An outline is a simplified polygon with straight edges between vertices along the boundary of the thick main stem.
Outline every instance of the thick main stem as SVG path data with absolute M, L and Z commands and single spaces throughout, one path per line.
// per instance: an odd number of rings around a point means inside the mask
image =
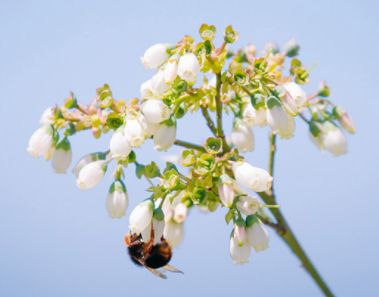
M 289 225 L 281 211 L 277 208 L 270 208 L 270 211 L 276 220 L 278 225 L 282 228 L 275 228 L 278 234 L 298 258 L 301 261 L 302 265 L 325 295 L 329 297 L 334 296 L 332 292 L 324 280 L 321 276 L 312 262 L 305 252 Z M 273 177 L 274 171 L 274 165 L 276 149 L 276 135 L 272 133 L 270 135 L 270 143 L 269 172 Z M 258 194 L 266 204 L 277 204 L 276 197 L 274 191 L 274 187 L 271 188 L 271 193 L 262 192 Z
M 223 145 L 224 151 L 230 151 L 229 145 L 227 144 L 224 132 L 223 133 L 222 113 L 221 91 L 221 84 L 222 86 L 221 77 L 221 73 L 217 73 L 216 76 L 216 93 L 217 91 L 215 98 L 216 107 L 217 125 L 217 136 L 221 138 Z

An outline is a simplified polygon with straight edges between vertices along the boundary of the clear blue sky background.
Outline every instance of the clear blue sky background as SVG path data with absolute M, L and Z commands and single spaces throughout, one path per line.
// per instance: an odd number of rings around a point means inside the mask
M 171 275 L 167 281 L 158 280 L 147 272 L 132 265 L 125 253 L 122 237 L 127 230 L 127 218 L 115 220 L 108 219 L 104 206 L 105 196 L 111 180 L 110 175 L 96 188 L 84 193 L 77 189 L 73 175 L 54 175 L 49 163 L 29 157 L 25 151 L 29 137 L 37 127 L 40 114 L 47 106 L 62 102 L 70 90 L 75 91 L 80 100 L 87 102 L 94 96 L 96 88 L 105 82 L 110 84 L 116 97 L 128 98 L 139 94 L 139 85 L 152 74 L 143 69 L 139 59 L 147 47 L 156 42 L 176 42 L 185 34 L 197 35 L 198 26 L 204 22 L 214 24 L 221 30 L 230 23 L 240 32 L 240 40 L 235 47 L 252 42 L 261 47 L 269 40 L 282 44 L 293 36 L 302 44 L 301 57 L 307 66 L 316 65 L 308 91 L 314 90 L 320 80 L 326 79 L 332 87 L 332 99 L 349 111 L 355 121 L 358 133 L 349 139 L 349 154 L 340 158 L 321 153 L 310 143 L 304 126 L 300 122 L 293 141 L 279 141 L 276 175 L 276 186 L 281 206 L 302 243 L 338 296 L 378 296 L 378 255 L 378 157 L 378 69 L 379 35 L 378 6 L 375 1 L 187 1 L 5 1 L 0 2 L 0 54 L 1 125 L 2 129 L 0 165 L 0 296 L 145 296 L 152 294 L 173 296 L 321 296 L 319 291 L 284 244 L 272 233 L 271 248 L 266 252 L 252 255 L 250 264 L 236 267 L 229 258 L 228 245 L 229 228 L 223 222 L 223 211 L 205 216 L 194 210 L 188 221 L 185 242 L 176 251 L 172 263 L 184 270 L 185 276 Z M 87 152 L 107 148 L 109 137 L 94 141 L 89 134 L 73 137 L 74 159 Z M 190 118 L 180 123 L 180 136 L 199 142 L 208 135 L 201 118 Z M 247 157 L 254 164 L 267 167 L 267 129 L 256 130 L 257 150 Z M 144 192 L 145 182 L 136 180 L 131 171 L 126 176 L 132 207 L 146 196 Z M 141 159 L 155 160 L 159 158 L 149 141 L 139 153 Z

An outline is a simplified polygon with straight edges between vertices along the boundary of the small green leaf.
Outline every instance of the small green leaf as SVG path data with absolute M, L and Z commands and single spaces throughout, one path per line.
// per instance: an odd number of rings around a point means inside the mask
M 145 170 L 145 166 L 136 162 L 135 164 L 136 166 L 136 176 L 140 179 L 144 174 Z

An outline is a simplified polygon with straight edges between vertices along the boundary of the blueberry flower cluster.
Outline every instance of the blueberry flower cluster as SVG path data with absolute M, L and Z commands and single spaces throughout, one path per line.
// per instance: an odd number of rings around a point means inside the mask
M 134 164 L 137 177 L 147 179 L 150 184 L 147 197 L 131 213 L 129 219 L 129 232 L 140 236 L 145 243 L 150 241 L 151 229 L 155 230 L 155 241 L 163 238 L 174 248 L 180 244 L 184 237 L 184 225 L 192 208 L 198 208 L 205 212 L 225 211 L 225 222 L 233 225 L 230 237 L 230 255 L 235 263 L 247 263 L 252 250 L 258 252 L 267 249 L 269 244 L 268 226 L 274 228 L 300 258 L 293 234 L 278 207 L 273 187 L 273 171 L 277 137 L 286 141 L 294 136 L 298 124 L 308 125 L 311 140 L 319 148 L 337 156 L 347 153 L 345 132 L 355 133 L 354 125 L 348 113 L 328 99 L 331 89 L 324 83 L 309 96 L 302 87 L 309 82 L 309 71 L 298 58 L 300 48 L 295 40 L 290 40 L 281 50 L 276 44 L 268 43 L 261 52 L 252 44 L 235 51 L 230 47 L 238 38 L 238 34 L 230 25 L 225 29 L 223 41 L 219 47 L 215 45 L 216 27 L 204 23 L 199 30 L 201 40 L 197 42 L 190 36 L 185 36 L 175 44 L 161 43 L 149 47 L 142 56 L 141 61 L 144 67 L 154 72 L 150 79 L 141 84 L 139 98 L 132 98 L 128 101 L 115 99 L 107 83 L 96 90 L 96 99 L 87 105 L 80 103 L 72 92 L 61 106 L 53 106 L 44 112 L 40 121 L 41 127 L 31 136 L 27 150 L 33 156 L 51 160 L 56 173 L 65 173 L 71 164 L 72 154 L 69 138 L 80 131 L 91 130 L 96 139 L 107 132 L 113 133 L 108 148 L 103 151 L 91 153 L 81 158 L 72 171 L 77 177 L 77 186 L 83 190 L 93 188 L 101 181 L 111 162 L 115 163 L 114 179 L 106 199 L 106 210 L 111 218 L 121 218 L 125 215 L 129 201 L 124 171 Z M 211 134 L 197 144 L 176 138 L 180 119 L 195 111 L 201 113 Z M 152 141 L 155 150 L 167 152 L 174 144 L 183 148 L 178 164 L 168 162 L 164 168 L 159 168 L 155 161 L 145 165 L 138 158 L 138 148 Z M 253 129 L 267 129 L 270 135 L 270 161 L 267 169 L 259 168 L 247 162 L 243 156 L 261 145 L 255 142 Z M 233 118 L 233 126 L 225 129 L 223 122 L 225 115 Z

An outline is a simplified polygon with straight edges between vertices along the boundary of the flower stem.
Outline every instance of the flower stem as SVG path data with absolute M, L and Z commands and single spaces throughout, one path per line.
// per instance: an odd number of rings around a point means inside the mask
M 217 136 L 221 138 L 223 144 L 224 152 L 225 150 L 227 152 L 231 150 L 226 141 L 225 135 L 223 131 L 222 116 L 222 111 L 221 92 L 221 84 L 222 86 L 221 77 L 221 73 L 217 73 L 216 76 L 216 90 L 217 92 L 215 98 L 216 106 L 217 126 Z
M 205 152 L 205 148 L 199 145 L 191 143 L 191 142 L 184 141 L 182 140 L 177 140 L 179 139 L 175 140 L 174 144 L 180 146 L 187 148 L 189 148 L 197 150 L 204 152 Z
M 211 131 L 216 137 L 217 135 L 217 130 L 213 121 L 209 114 L 209 113 L 206 107 L 201 107 L 202 114 L 206 120 L 207 124 L 207 125 Z

